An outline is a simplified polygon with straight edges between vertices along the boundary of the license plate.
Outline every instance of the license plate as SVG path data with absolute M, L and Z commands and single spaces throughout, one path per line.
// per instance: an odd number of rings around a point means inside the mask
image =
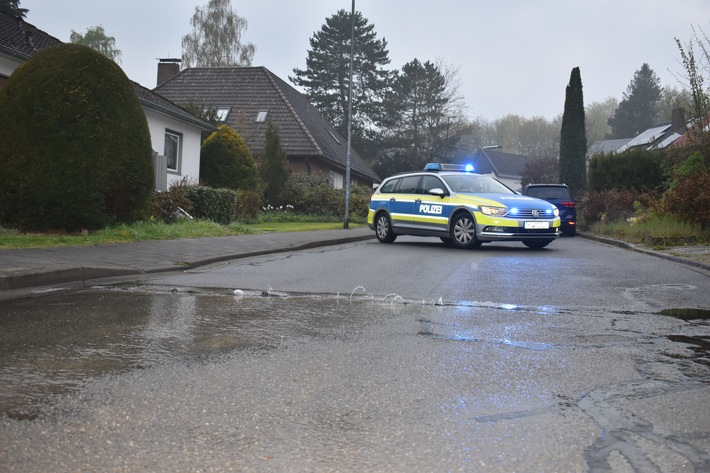
M 524 225 L 525 229 L 549 229 L 549 222 L 545 221 L 526 221 Z

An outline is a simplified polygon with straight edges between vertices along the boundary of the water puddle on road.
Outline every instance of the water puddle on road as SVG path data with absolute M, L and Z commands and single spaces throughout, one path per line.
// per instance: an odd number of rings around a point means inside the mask
M 362 300 L 354 305 L 352 297 L 289 296 L 269 290 L 256 294 L 202 292 L 180 289 L 158 292 L 113 289 L 54 294 L 42 298 L 0 302 L 0 413 L 19 419 L 33 419 L 50 398 L 77 389 L 86 380 L 108 374 L 143 369 L 170 363 L 199 363 L 240 350 L 265 351 L 277 348 L 287 341 L 296 338 L 328 339 L 349 337 L 363 326 L 388 315 L 400 305 Z
M 670 309 L 664 309 L 660 311 L 660 314 L 663 315 L 677 318 L 688 321 L 689 320 L 710 320 L 710 309 L 688 308 L 672 308 Z
M 57 396 L 80 389 L 83 383 L 102 376 L 175 363 L 187 364 L 207 362 L 241 351 L 268 352 L 296 339 L 326 341 L 356 339 L 365 329 L 402 314 L 415 329 L 402 328 L 403 333 L 458 345 L 466 351 L 472 344 L 535 352 L 563 350 L 571 343 L 566 337 L 560 342 L 546 336 L 533 337 L 530 330 L 547 324 L 550 319 L 564 321 L 583 315 L 567 309 L 517 306 L 470 301 L 451 303 L 441 301 L 406 301 L 394 293 L 376 299 L 359 286 L 351 293 L 343 295 L 283 294 L 270 289 L 251 293 L 240 291 L 119 287 L 53 294 L 35 299 L 0 302 L 0 414 L 19 419 L 34 419 L 51 407 L 51 400 Z M 710 340 L 702 334 L 675 334 L 667 339 L 689 347 L 698 363 L 707 364 Z M 574 326 L 574 343 L 583 343 L 585 349 L 598 346 L 602 339 L 613 345 L 627 341 L 625 334 L 609 335 L 602 331 L 597 337 L 580 339 Z M 708 319 L 706 311 L 693 309 L 676 309 L 662 314 L 687 320 Z

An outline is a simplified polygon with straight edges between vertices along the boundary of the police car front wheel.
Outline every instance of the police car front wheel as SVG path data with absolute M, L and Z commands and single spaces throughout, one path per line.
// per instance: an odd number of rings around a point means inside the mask
M 465 213 L 460 213 L 454 217 L 451 227 L 451 238 L 455 246 L 466 249 L 477 248 L 481 246 L 482 242 L 476 239 L 476 235 L 475 222 L 471 216 Z
M 396 238 L 396 234 L 392 230 L 391 221 L 389 217 L 386 213 L 382 212 L 376 216 L 376 235 L 378 240 L 383 243 L 390 243 L 394 242 Z

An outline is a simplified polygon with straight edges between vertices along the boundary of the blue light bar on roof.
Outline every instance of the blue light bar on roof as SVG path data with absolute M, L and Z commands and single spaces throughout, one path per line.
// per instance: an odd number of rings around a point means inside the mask
M 471 163 L 463 164 L 437 163 L 427 163 L 424 168 L 425 171 L 453 171 L 474 172 L 474 167 Z

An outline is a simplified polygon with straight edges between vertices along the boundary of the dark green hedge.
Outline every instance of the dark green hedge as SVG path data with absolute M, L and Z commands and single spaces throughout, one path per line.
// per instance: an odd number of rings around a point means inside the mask
M 185 188 L 185 197 L 192 203 L 192 215 L 194 218 L 210 220 L 220 224 L 226 225 L 235 221 L 237 217 L 237 192 L 230 189 L 219 189 L 203 186 L 190 186 Z
M 117 64 L 90 48 L 70 43 L 40 50 L 18 68 L 0 90 L 0 218 L 0 224 L 25 230 L 65 230 L 94 229 L 115 223 L 129 223 L 147 216 L 153 183 L 152 150 L 147 121 L 132 84 Z
M 592 158 L 589 165 L 589 191 L 594 192 L 600 192 L 613 189 L 620 189 L 649 190 L 662 188 L 665 180 L 663 169 L 664 153 L 657 151 L 633 150 L 619 154 L 609 154 L 597 155 Z

